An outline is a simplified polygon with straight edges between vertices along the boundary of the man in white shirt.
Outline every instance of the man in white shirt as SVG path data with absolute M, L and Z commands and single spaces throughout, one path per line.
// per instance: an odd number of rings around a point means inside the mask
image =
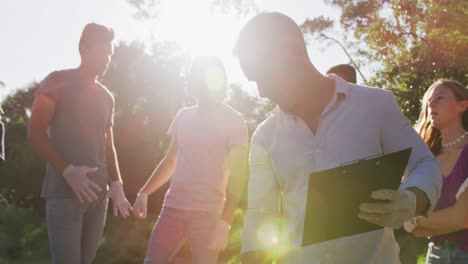
M 402 114 L 392 93 L 381 89 L 370 88 L 348 83 L 336 75 L 324 76 L 310 63 L 302 33 L 296 23 L 288 17 L 279 13 L 261 13 L 248 22 L 241 31 L 234 51 L 245 75 L 251 81 L 255 81 L 260 95 L 278 104 L 277 108 L 255 131 L 251 142 L 248 208 L 245 216 L 242 245 L 243 263 L 266 263 L 279 254 L 278 263 L 399 263 L 398 255 L 399 249 L 395 241 L 392 229 L 400 227 L 404 222 L 416 214 L 430 211 L 438 199 L 441 183 L 440 173 L 436 160 L 409 122 Z M 301 243 L 304 226 L 315 223 L 304 223 L 305 203 L 307 199 L 308 175 L 312 172 L 333 168 L 350 161 L 401 150 L 410 147 L 412 151 L 404 181 L 398 190 L 379 190 L 371 194 L 376 203 L 361 204 L 358 217 L 383 227 L 375 231 L 350 236 L 302 247 Z M 281 231 L 274 226 L 282 221 Z

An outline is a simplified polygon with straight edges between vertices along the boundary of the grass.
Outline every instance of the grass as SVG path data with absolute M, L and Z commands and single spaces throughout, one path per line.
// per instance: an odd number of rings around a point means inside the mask
M 426 254 L 423 254 L 418 256 L 417 264 L 425 264 L 425 262 Z
M 18 260 L 9 260 L 1 259 L 0 257 L 0 264 L 50 264 L 51 262 L 49 258 L 43 259 L 38 259 L 35 257 L 31 257 L 29 258 L 25 258 Z

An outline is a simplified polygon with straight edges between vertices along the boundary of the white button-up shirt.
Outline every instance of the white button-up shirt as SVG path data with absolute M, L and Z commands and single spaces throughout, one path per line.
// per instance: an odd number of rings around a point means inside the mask
M 412 153 L 400 188 L 416 187 L 425 192 L 430 201 L 430 211 L 438 200 L 441 186 L 441 174 L 436 160 L 426 145 L 402 113 L 392 93 L 381 89 L 365 87 L 348 83 L 336 75 L 334 97 L 323 111 L 315 136 L 304 121 L 298 117 L 283 111 L 277 106 L 271 114 L 256 130 L 252 138 L 250 157 L 250 176 L 248 188 L 248 206 L 245 217 L 242 244 L 242 252 L 255 251 L 273 251 L 281 255 L 279 263 L 399 263 L 399 248 L 395 241 L 392 229 L 384 228 L 374 231 L 301 247 L 309 176 L 310 173 L 336 167 L 347 162 L 382 154 L 390 153 L 412 147 Z M 276 226 L 281 223 L 281 230 Z

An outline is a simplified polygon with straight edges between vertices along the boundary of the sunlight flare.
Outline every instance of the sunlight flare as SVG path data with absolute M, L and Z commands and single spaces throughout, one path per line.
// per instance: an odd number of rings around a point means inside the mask
M 162 1 L 160 13 L 154 34 L 164 39 L 173 40 L 194 55 L 201 55 L 212 54 L 216 55 L 230 53 L 238 31 L 242 25 L 241 20 L 238 16 L 219 11 L 216 7 L 212 6 L 212 1 L 206 0 L 197 1 L 177 0 L 166 0 Z

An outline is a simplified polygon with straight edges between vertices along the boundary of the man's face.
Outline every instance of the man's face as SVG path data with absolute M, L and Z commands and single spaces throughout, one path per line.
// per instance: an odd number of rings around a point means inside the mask
M 114 48 L 113 47 L 113 43 L 105 41 L 106 42 L 100 42 L 90 45 L 86 46 L 82 54 L 82 59 L 83 63 L 93 71 L 96 75 L 102 76 L 106 71 L 111 60 L 113 53 Z
M 239 54 L 239 62 L 243 72 L 249 81 L 256 82 L 259 95 L 261 97 L 267 98 L 278 105 L 284 110 L 291 111 L 294 106 L 295 102 L 292 91 L 289 86 L 289 80 L 292 76 L 288 75 L 286 69 L 278 61 L 278 57 L 271 56 L 271 59 L 262 58 L 253 54 L 246 55 L 244 54 Z

